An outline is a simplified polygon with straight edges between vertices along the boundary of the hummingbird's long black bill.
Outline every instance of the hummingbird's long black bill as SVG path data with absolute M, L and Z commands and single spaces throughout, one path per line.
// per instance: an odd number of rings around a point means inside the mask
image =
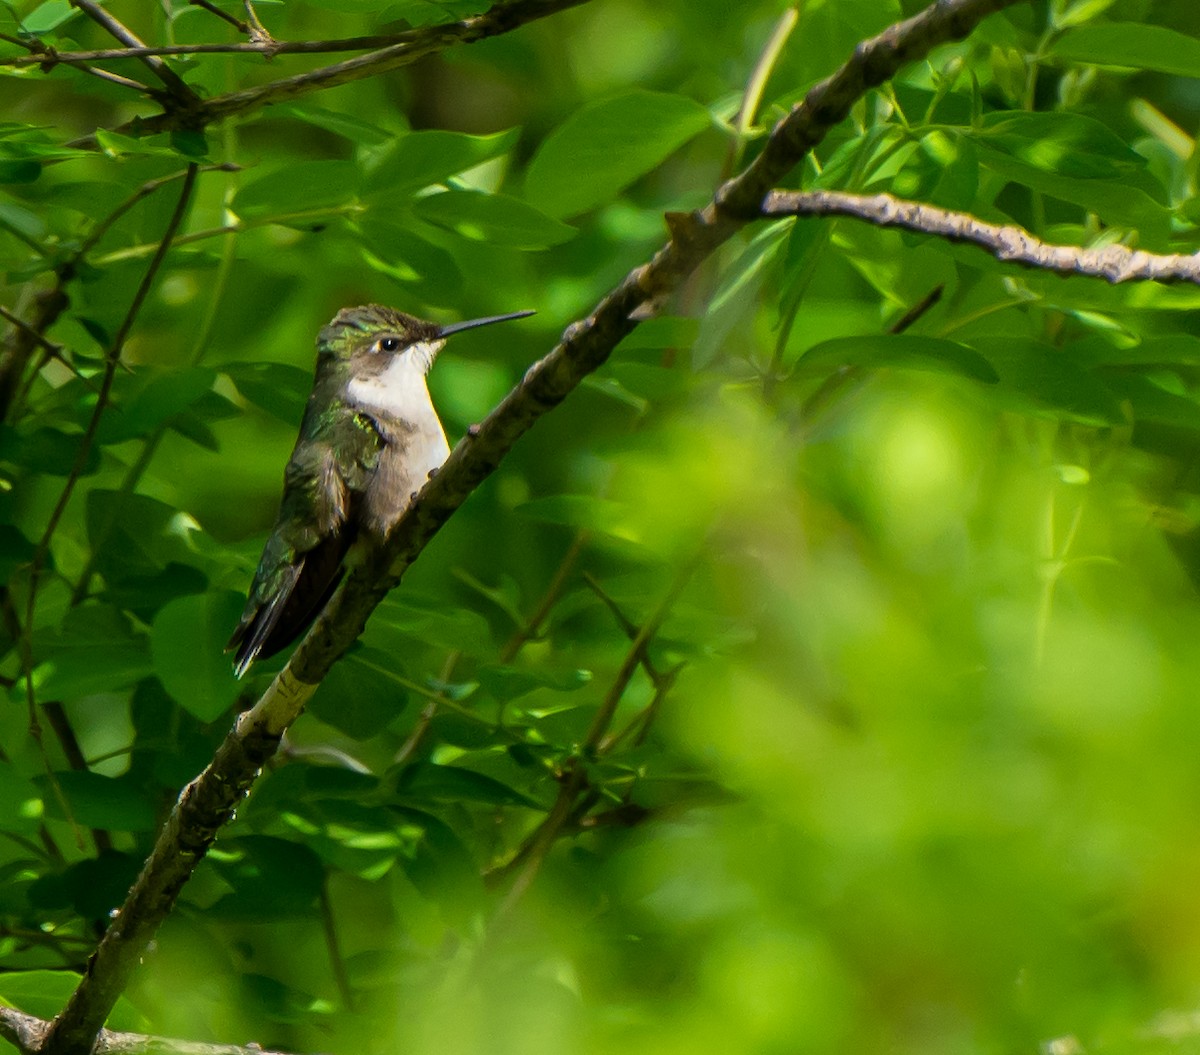
M 444 338 L 459 332 L 500 322 L 518 319 L 534 315 L 536 311 L 528 310 L 513 313 L 481 318 L 449 324 L 440 328 L 437 337 Z

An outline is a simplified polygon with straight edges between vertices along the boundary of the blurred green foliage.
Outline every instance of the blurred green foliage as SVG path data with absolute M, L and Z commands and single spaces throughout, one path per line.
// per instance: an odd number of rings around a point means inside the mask
M 1200 334 L 1196 289 L 1066 279 L 1004 266 L 978 250 L 837 220 L 752 226 L 620 347 L 608 365 L 534 429 L 434 541 L 316 696 L 272 767 L 186 888 L 112 1023 L 169 1035 L 331 1052 L 750 1052 L 1177 1051 L 1200 1047 L 1200 767 L 1200 602 Z M 664 240 L 663 211 L 698 207 L 757 150 L 771 123 L 866 36 L 920 7 L 905 0 L 813 0 L 770 73 L 760 112 L 738 116 L 747 82 L 785 3 L 595 1 L 501 36 L 182 136 L 113 131 L 154 104 L 72 68 L 2 67 L 0 214 L 4 304 L 24 319 L 104 218 L 132 203 L 69 270 L 69 305 L 45 334 L 63 354 L 26 371 L 0 436 L 5 704 L 0 711 L 0 998 L 49 1016 L 139 867 L 168 808 L 275 666 L 236 683 L 221 652 L 268 527 L 309 380 L 315 333 L 341 306 L 376 301 L 445 321 L 534 307 L 537 318 L 456 338 L 429 380 L 452 440 L 480 420 L 559 334 Z M 1079 245 L 1118 238 L 1157 252 L 1197 248 L 1195 130 L 1200 110 L 1200 16 L 1185 2 L 1055 0 L 1015 7 L 863 100 L 794 177 L 792 186 L 895 192 Z M 278 40 L 339 38 L 443 21 L 482 10 L 480 3 L 258 3 Z M 195 157 L 241 169 L 201 172 L 183 229 L 132 331 L 90 454 L 73 475 L 109 349 Z M 172 57 L 171 67 L 207 98 L 322 65 L 330 55 Z M 112 1 L 108 7 L 150 43 L 234 41 L 238 32 L 199 6 Z M 61 0 L 0 10 L 0 32 L 69 50 L 111 46 L 103 30 Z M 643 625 L 684 570 L 690 569 L 597 751 L 579 752 Z M 588 783 L 548 853 L 530 841 L 577 765 Z M 899 337 L 887 330 L 939 287 L 942 296 Z M 43 538 L 48 544 L 26 632 L 31 563 Z M 50 514 L 69 483 L 74 490 L 50 538 Z M 137 79 L 151 74 L 128 59 L 105 67 Z

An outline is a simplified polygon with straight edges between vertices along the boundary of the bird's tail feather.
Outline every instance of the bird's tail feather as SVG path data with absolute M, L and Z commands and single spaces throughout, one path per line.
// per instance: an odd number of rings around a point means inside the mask
M 293 591 L 303 569 L 305 563 L 303 558 L 287 568 L 285 578 L 271 599 L 256 612 L 244 629 L 240 628 L 240 643 L 238 643 L 239 633 L 235 633 L 230 645 L 238 644 L 234 659 L 234 674 L 239 680 L 259 655 L 279 620 Z

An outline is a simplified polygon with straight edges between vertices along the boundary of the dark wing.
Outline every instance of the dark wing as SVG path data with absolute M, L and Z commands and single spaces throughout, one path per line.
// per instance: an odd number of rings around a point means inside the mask
M 294 641 L 320 611 L 340 581 L 345 554 L 354 540 L 354 506 L 365 490 L 377 466 L 383 440 L 371 420 L 342 406 L 317 414 L 311 401 L 301 434 L 312 438 L 299 442 L 286 469 L 284 491 L 278 518 L 262 554 L 242 617 L 226 648 L 235 651 L 235 673 L 240 677 L 254 660 L 272 655 Z

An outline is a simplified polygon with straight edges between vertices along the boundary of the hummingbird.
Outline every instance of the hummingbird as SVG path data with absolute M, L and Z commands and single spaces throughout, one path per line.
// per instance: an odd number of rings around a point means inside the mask
M 465 330 L 533 315 L 525 311 L 441 325 L 384 306 L 368 305 L 341 310 L 318 334 L 315 376 L 295 446 L 286 467 L 279 513 L 257 567 L 242 616 L 225 650 L 234 652 L 234 671 L 239 679 L 255 660 L 273 655 L 295 640 L 322 609 L 343 577 L 345 557 L 356 539 L 367 533 L 381 539 L 391 530 L 428 478 L 450 455 L 446 436 L 427 389 L 426 376 L 447 337 Z

